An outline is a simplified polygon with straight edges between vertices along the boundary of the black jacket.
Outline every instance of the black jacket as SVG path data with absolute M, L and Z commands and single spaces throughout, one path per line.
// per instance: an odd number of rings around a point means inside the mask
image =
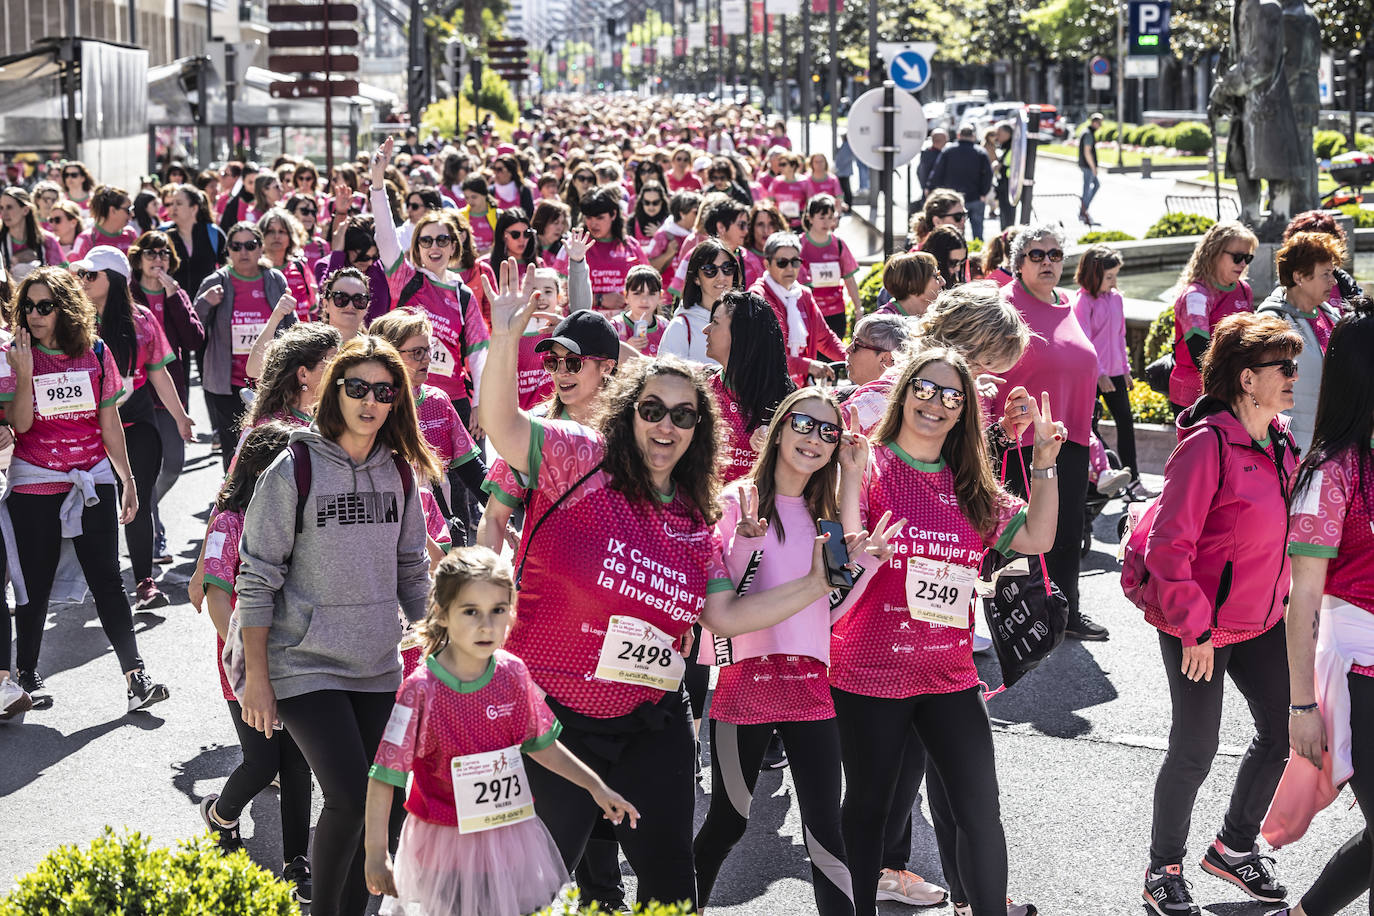
M 947 144 L 936 163 L 931 175 L 931 187 L 954 190 L 962 194 L 966 202 L 979 199 L 988 193 L 992 185 L 992 175 L 991 164 L 984 150 L 972 140 L 961 139 L 953 144 Z

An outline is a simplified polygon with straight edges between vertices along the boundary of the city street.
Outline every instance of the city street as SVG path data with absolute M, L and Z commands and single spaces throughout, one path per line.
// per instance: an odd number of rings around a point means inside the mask
M 55 605 L 44 642 L 43 669 L 56 703 L 50 710 L 31 712 L 23 727 L 0 730 L 0 890 L 60 843 L 87 843 L 107 824 L 147 833 L 164 845 L 202 830 L 196 803 L 221 787 L 240 756 L 215 674 L 213 627 L 186 603 L 184 588 L 221 466 L 202 443 L 188 449 L 188 470 L 162 506 L 177 562 L 162 579 L 173 606 L 138 618 L 140 645 L 151 672 L 170 686 L 173 696 L 147 713 L 126 715 L 118 667 L 90 606 Z M 1117 503 L 1096 523 L 1098 537 L 1082 578 L 1083 608 L 1113 632 L 1106 644 L 1065 643 L 1046 664 L 989 705 L 996 732 L 1002 812 L 1010 851 L 1010 893 L 1054 916 L 1143 913 L 1139 894 L 1148 843 L 1152 785 L 1168 737 L 1168 697 L 1155 633 L 1122 597 L 1114 554 Z M 748 833 L 720 874 L 710 912 L 724 916 L 788 916 L 815 911 L 790 775 L 784 770 L 761 775 Z M 1194 867 L 1217 827 L 1250 729 L 1246 707 L 1233 690 L 1228 696 L 1219 756 L 1196 807 L 1187 871 L 1200 905 L 1215 916 L 1258 916 L 1274 908 L 1242 902 L 1231 888 Z M 1303 841 L 1276 854 L 1280 877 L 1298 894 L 1308 886 L 1332 852 L 1363 824 L 1348 792 L 1318 817 Z M 242 831 L 254 860 L 280 870 L 276 797 L 269 791 L 246 809 Z M 910 867 L 933 881 L 941 881 L 927 810 L 922 812 Z M 209 429 L 198 391 L 191 395 L 199 430 Z M 985 681 L 1000 684 L 995 661 L 982 663 Z M 882 914 L 907 912 L 902 905 L 884 903 Z

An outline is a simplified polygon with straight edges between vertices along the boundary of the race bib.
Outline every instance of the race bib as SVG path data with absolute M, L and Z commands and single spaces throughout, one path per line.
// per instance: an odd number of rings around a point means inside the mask
M 33 380 L 35 407 L 40 416 L 48 418 L 96 410 L 96 404 L 91 375 L 89 371 L 69 371 L 35 376 Z
M 267 326 L 265 322 L 245 322 L 232 324 L 232 354 L 236 356 L 242 355 L 246 356 L 250 353 L 254 344 Z
M 840 262 L 818 262 L 810 265 L 810 271 L 812 286 L 829 287 L 838 286 L 842 284 Z
M 529 790 L 520 748 L 514 745 L 504 749 L 456 757 L 450 762 L 460 834 L 474 833 L 520 822 L 534 817 L 533 798 Z
M 778 207 L 781 214 L 788 219 L 794 219 L 800 217 L 800 205 L 796 200 L 790 199 L 785 199 L 778 202 Z
M 456 361 L 453 354 L 442 341 L 435 339 L 432 344 L 431 361 L 429 369 L 429 373 L 450 377 L 455 374 Z
M 905 585 L 908 609 L 911 617 L 938 626 L 967 629 L 969 625 L 968 610 L 977 577 L 977 569 L 919 556 L 911 556 L 908 561 Z
M 599 657 L 595 676 L 599 679 L 656 688 L 666 692 L 678 689 L 685 671 L 685 662 L 676 650 L 670 637 L 653 625 L 632 616 L 611 616 Z

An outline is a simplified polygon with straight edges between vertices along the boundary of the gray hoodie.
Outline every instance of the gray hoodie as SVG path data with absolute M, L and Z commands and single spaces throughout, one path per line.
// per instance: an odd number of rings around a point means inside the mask
M 1294 387 L 1295 405 L 1287 413 L 1291 419 L 1290 432 L 1303 454 L 1309 449 L 1315 429 L 1315 418 L 1324 365 L 1324 355 L 1311 324 L 1311 320 L 1287 299 L 1285 287 L 1277 286 L 1256 309 L 1257 314 L 1272 313 L 1285 320 L 1303 339 L 1304 347 L 1296 358 L 1299 369 L 1299 381 Z M 1333 324 L 1340 320 L 1340 312 L 1328 302 L 1322 302 L 1318 307 L 1318 312 L 1324 312 Z
M 394 692 L 401 682 L 399 607 L 412 622 L 423 617 L 429 584 L 425 525 L 417 485 L 407 497 L 392 454 L 380 444 L 362 464 L 355 464 L 338 444 L 325 438 L 313 427 L 292 432 L 290 442 L 306 442 L 311 454 L 311 487 L 299 497 L 306 500 L 301 534 L 294 532 L 297 491 L 293 455 L 286 449 L 260 477 L 246 513 L 240 549 L 241 565 L 236 584 L 237 612 L 242 627 L 268 627 L 268 663 L 271 682 L 278 699 L 328 689 L 368 692 Z

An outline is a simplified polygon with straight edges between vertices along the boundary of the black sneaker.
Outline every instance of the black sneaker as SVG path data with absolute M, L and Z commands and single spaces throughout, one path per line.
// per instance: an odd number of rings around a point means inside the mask
M 308 860 L 302 856 L 297 856 L 283 868 L 282 878 L 295 886 L 294 894 L 298 902 L 305 904 L 311 903 L 312 895 L 312 879 Z
M 1279 883 L 1273 866 L 1274 858 L 1267 856 L 1262 856 L 1253 850 L 1243 858 L 1232 864 L 1214 842 L 1207 850 L 1201 862 L 1201 868 L 1208 873 L 1234 884 L 1242 889 L 1253 899 L 1268 903 L 1280 903 L 1286 899 L 1287 888 Z
M 203 820 L 209 830 L 215 837 L 222 852 L 227 854 L 243 848 L 243 844 L 237 820 L 232 826 L 227 827 L 218 823 L 211 815 L 211 811 L 219 796 L 214 793 L 204 798 L 200 804 L 199 809 Z
M 781 769 L 788 767 L 788 760 L 786 752 L 780 737 L 774 731 L 763 760 L 763 766 L 767 769 Z
M 1083 641 L 1108 641 L 1109 633 L 1107 629 L 1094 621 L 1085 614 L 1079 613 L 1075 619 L 1071 617 L 1066 628 L 1065 636 Z
M 139 669 L 131 675 L 127 692 L 128 702 L 128 713 L 143 709 L 169 698 L 168 688 L 162 684 L 154 683 L 145 670 Z
M 1201 916 L 1201 909 L 1193 902 L 1189 889 L 1191 884 L 1181 875 L 1181 865 L 1168 865 L 1161 873 L 1147 871 L 1142 896 L 1146 904 L 1161 916 Z
M 47 689 L 43 678 L 35 671 L 21 671 L 16 672 L 16 680 L 21 689 L 28 693 L 32 701 L 34 709 L 43 709 L 50 708 L 53 704 L 53 698 Z

